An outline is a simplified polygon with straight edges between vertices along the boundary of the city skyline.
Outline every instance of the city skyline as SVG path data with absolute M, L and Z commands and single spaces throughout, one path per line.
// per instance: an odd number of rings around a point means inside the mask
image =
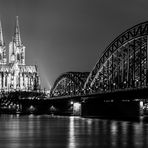
M 69 1 L 65 0 L 61 2 L 60 0 L 51 1 L 49 0 L 19 0 L 14 0 L 10 1 L 6 0 L 0 0 L 0 16 L 2 24 L 4 40 L 6 45 L 7 53 L 8 51 L 8 43 L 12 40 L 11 36 L 13 35 L 15 23 L 15 17 L 19 16 L 20 29 L 21 33 L 21 37 L 22 41 L 26 48 L 26 63 L 32 65 L 38 65 L 38 68 L 41 79 L 42 86 L 48 89 L 50 84 L 52 86 L 57 77 L 61 74 L 65 72 L 71 71 L 90 72 L 101 55 L 101 54 L 113 39 L 119 35 L 122 32 L 135 24 L 148 20 L 147 7 L 148 2 L 135 0 L 136 1 L 125 1 L 113 0 L 112 2 L 104 1 L 89 1 L 91 0 L 83 1 L 85 0 L 77 1 Z

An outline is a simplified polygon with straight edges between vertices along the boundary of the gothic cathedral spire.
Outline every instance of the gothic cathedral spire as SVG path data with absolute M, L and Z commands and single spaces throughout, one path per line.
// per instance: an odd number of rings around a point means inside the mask
M 2 30 L 1 19 L 0 21 L 0 64 L 4 65 L 4 63 L 5 65 L 7 61 L 6 56 L 6 49 L 4 43 L 3 34 Z
M 15 29 L 14 40 L 16 44 L 16 46 L 18 46 L 22 45 L 21 41 L 20 32 L 19 23 L 18 16 L 16 16 L 16 22 Z
M 10 42 L 9 47 L 9 63 L 18 63 L 18 65 L 25 65 L 25 46 L 22 44 L 20 35 L 20 31 L 18 17 L 17 15 L 16 17 L 15 30 L 14 35 L 12 39 L 12 42 Z
M 0 21 L 0 46 L 4 46 L 3 34 L 2 30 L 1 19 Z

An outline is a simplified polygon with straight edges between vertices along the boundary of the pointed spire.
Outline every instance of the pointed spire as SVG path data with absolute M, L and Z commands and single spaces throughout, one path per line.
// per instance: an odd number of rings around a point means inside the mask
M 16 16 L 16 22 L 15 29 L 14 40 L 17 46 L 20 46 L 21 44 L 20 30 L 19 25 L 18 16 Z
M 15 49 L 14 44 L 14 37 L 12 37 L 12 54 L 15 54 L 14 47 Z
M 3 46 L 4 44 L 3 35 L 2 30 L 1 19 L 0 22 L 0 45 Z

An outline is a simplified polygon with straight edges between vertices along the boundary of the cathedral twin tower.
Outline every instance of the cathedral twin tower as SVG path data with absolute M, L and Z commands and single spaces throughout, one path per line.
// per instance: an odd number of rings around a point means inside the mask
M 9 48 L 9 63 L 13 63 L 17 62 L 19 66 L 20 65 L 25 65 L 25 45 L 24 47 L 21 41 L 20 32 L 19 26 L 18 17 L 17 15 L 16 19 L 15 32 L 11 42 L 10 41 Z M 2 26 L 0 21 L 0 64 L 5 64 L 7 63 L 6 52 L 5 45 L 3 37 Z
M 19 25 L 18 16 L 16 17 L 15 32 L 13 38 L 9 45 L 9 62 L 7 62 L 6 49 L 3 37 L 2 26 L 0 21 L 0 91 L 14 91 L 18 90 L 25 91 L 33 91 L 39 89 L 40 85 L 40 81 L 37 70 L 37 66 L 26 66 L 25 63 L 25 47 L 22 43 L 20 35 L 20 30 Z

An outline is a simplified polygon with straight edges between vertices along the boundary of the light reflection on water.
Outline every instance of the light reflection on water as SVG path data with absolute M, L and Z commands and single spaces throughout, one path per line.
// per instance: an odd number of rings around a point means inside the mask
M 0 118 L 0 147 L 5 148 L 27 148 L 25 147 L 35 148 L 39 147 L 46 148 L 58 148 L 56 147 L 63 148 L 76 148 L 91 147 L 96 148 L 100 147 L 102 148 L 106 147 L 113 148 L 119 148 L 133 147 L 137 148 L 142 147 L 148 147 L 148 123 L 139 122 L 121 121 L 112 120 L 94 119 L 89 119 L 77 117 L 62 117 L 54 116 L 56 117 L 46 116 L 32 116 L 34 115 L 29 116 L 1 115 Z
M 69 128 L 69 132 L 68 136 L 69 134 L 68 147 L 71 148 L 75 148 L 76 146 L 76 142 L 75 137 L 76 139 L 75 135 L 74 122 L 74 118 L 72 117 L 70 117 Z

